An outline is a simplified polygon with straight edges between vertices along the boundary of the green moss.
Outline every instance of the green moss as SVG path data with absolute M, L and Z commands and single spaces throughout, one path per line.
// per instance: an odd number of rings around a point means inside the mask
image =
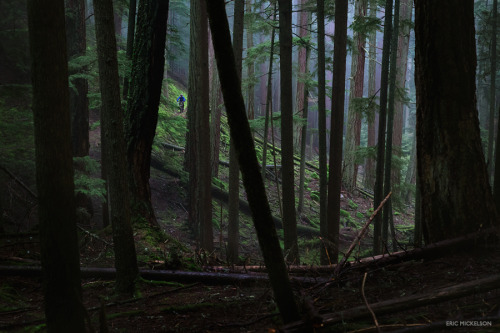
M 340 216 L 343 217 L 350 217 L 350 213 L 345 210 L 341 209 L 340 210 Z
M 355 203 L 351 200 L 349 200 L 348 205 L 350 208 L 354 210 L 358 208 L 359 206 L 359 205 Z

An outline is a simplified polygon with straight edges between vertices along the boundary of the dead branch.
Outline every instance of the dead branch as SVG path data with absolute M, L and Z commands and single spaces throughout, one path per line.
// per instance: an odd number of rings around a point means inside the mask
M 4 171 L 6 173 L 17 183 L 22 187 L 29 193 L 30 193 L 33 198 L 37 198 L 37 195 L 26 185 L 16 176 L 10 171 L 5 167 L 2 165 L 0 165 L 0 169 Z
M 78 225 L 77 224 L 78 229 L 79 229 L 88 235 L 92 238 L 94 238 L 102 242 L 108 246 L 110 246 L 114 245 L 109 242 L 90 232 L 82 227 Z
M 392 193 L 393 192 L 389 192 L 389 193 L 385 198 L 379 205 L 375 211 L 374 211 L 369 219 L 356 237 L 351 244 L 348 250 L 338 265 L 335 267 L 334 274 L 337 275 L 344 266 L 356 246 L 363 237 L 374 218 L 382 208 L 387 201 L 390 197 Z
M 375 314 L 369 304 L 365 295 L 365 284 L 367 275 L 366 271 L 363 278 L 361 291 L 362 297 L 366 306 L 370 313 L 373 319 L 378 332 L 380 333 L 381 331 L 378 321 Z

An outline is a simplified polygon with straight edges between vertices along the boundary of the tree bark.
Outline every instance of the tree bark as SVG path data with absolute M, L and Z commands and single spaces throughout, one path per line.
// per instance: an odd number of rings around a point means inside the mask
M 388 78 L 389 74 L 390 53 L 392 30 L 392 16 L 393 0 L 386 0 L 385 11 L 383 47 L 382 64 L 380 102 L 379 121 L 377 151 L 376 175 L 374 193 L 374 208 L 379 205 L 383 198 L 383 193 L 384 170 L 385 162 L 384 158 L 385 154 L 385 144 L 387 113 Z M 382 219 L 380 215 L 377 215 L 374 222 L 374 254 L 380 254 L 382 247 Z
M 189 218 L 191 226 L 197 235 L 200 242 L 200 246 L 209 252 L 213 250 L 212 206 L 210 193 L 211 183 L 210 156 L 209 108 L 208 59 L 208 30 L 205 1 L 191 0 L 191 8 L 189 81 L 188 88 L 190 99 L 188 106 L 188 120 L 187 149 L 190 182 L 189 209 Z
M 266 266 L 269 270 L 269 276 L 279 310 L 285 323 L 299 319 L 299 313 L 294 298 L 277 234 L 272 222 L 272 217 L 263 182 L 261 176 L 250 129 L 246 115 L 244 102 L 241 90 L 241 85 L 236 68 L 235 60 L 231 44 L 230 35 L 224 0 L 206 0 L 207 5 L 218 68 L 232 138 L 235 144 L 243 180 L 252 212 L 253 219 L 259 242 Z
M 493 0 L 492 17 L 492 24 L 490 50 L 490 88 L 489 95 L 490 93 L 489 106 L 489 126 L 488 130 L 489 134 L 488 143 L 488 148 L 487 165 L 489 178 L 490 180 L 496 171 L 494 165 L 494 158 L 493 154 L 494 150 L 495 132 L 494 124 L 495 122 L 496 98 L 496 72 L 497 40 L 497 11 L 498 13 L 497 4 L 497 0 Z M 495 198 L 497 209 L 500 208 L 500 199 Z M 498 187 L 497 190 L 497 196 L 498 197 Z M 500 138 L 496 140 L 499 142 Z
M 295 205 L 295 182 L 293 156 L 294 152 L 293 145 L 293 111 L 292 88 L 292 0 L 278 0 L 279 18 L 280 62 L 280 88 L 281 110 L 282 168 L 283 212 L 284 234 L 284 249 L 287 254 L 287 261 L 294 263 L 300 262 L 298 249 L 296 228 L 297 224 Z
M 137 29 L 135 39 L 131 78 L 131 87 L 126 114 L 126 133 L 127 150 L 132 206 L 132 211 L 134 222 L 145 220 L 152 225 L 158 225 L 151 201 L 151 190 L 149 185 L 151 152 L 158 119 L 158 112 L 164 71 L 166 34 L 169 0 L 159 0 L 149 1 L 143 0 L 139 2 Z
M 231 140 L 230 145 L 229 185 L 229 197 L 228 220 L 228 261 L 233 263 L 238 260 L 239 236 L 239 168 L 237 155 L 233 140 Z M 235 0 L 234 12 L 233 35 L 233 50 L 235 55 L 236 67 L 241 83 L 242 65 L 244 12 L 245 0 Z
M 387 121 L 387 131 L 385 159 L 384 195 L 386 195 L 392 191 L 392 186 L 391 182 L 392 178 L 393 133 L 394 121 L 395 96 L 396 92 L 397 48 L 399 33 L 399 22 L 400 0 L 395 0 L 394 4 L 395 8 L 394 13 L 394 19 L 391 40 L 390 68 L 389 73 L 389 95 Z M 388 234 L 389 222 L 393 220 L 392 200 L 390 198 L 389 201 L 384 207 L 383 213 L 382 236 L 382 242 L 383 246 L 387 246 L 388 242 Z M 396 249 L 396 240 L 393 238 L 393 245 L 395 251 Z M 392 230 L 394 228 L 392 224 L 391 226 Z
M 306 73 L 308 72 L 307 65 L 307 49 L 305 37 L 309 34 L 309 13 L 305 7 L 307 0 L 300 0 L 298 18 L 298 36 L 301 40 L 302 45 L 299 46 L 297 64 L 298 62 L 298 68 L 296 84 L 296 92 L 295 115 L 303 119 L 304 107 L 307 102 L 307 98 L 304 94 Z M 296 124 L 294 130 L 295 134 L 294 139 L 294 143 L 295 151 L 300 152 L 301 143 L 303 137 L 306 138 L 302 130 L 304 125 Z
M 322 239 L 327 239 L 327 161 L 326 110 L 325 104 L 326 100 L 325 67 L 325 29 L 324 25 L 325 21 L 324 14 L 324 0 L 317 0 L 318 44 L 318 125 L 319 147 L 319 176 L 320 198 L 320 231 Z M 321 251 L 321 255 L 320 260 L 323 265 L 328 264 L 328 258 L 325 251 Z
M 405 104 L 400 93 L 397 91 L 405 91 L 409 47 L 410 35 L 410 25 L 407 23 L 412 20 L 413 0 L 402 0 L 400 10 L 400 22 L 396 62 L 397 73 L 396 74 L 396 92 L 394 106 L 394 116 L 393 137 L 392 141 L 393 149 L 393 155 L 400 157 L 402 156 L 402 145 L 404 120 L 403 116 Z M 400 185 L 401 181 L 401 169 L 392 167 L 392 184 L 396 185 Z M 392 189 L 396 196 L 405 195 L 399 191 L 397 186 Z
M 248 85 L 247 98 L 247 113 L 249 121 L 255 119 L 255 101 L 254 103 L 255 86 L 253 82 L 255 73 L 255 64 L 251 62 L 247 62 L 247 78 L 251 81 Z M 253 32 L 250 26 L 247 30 L 246 45 L 246 49 L 249 50 L 253 47 Z M 252 0 L 247 0 L 245 9 L 247 13 L 252 14 Z
M 342 157 L 343 135 L 344 113 L 345 85 L 346 62 L 347 26 L 347 17 L 348 5 L 347 1 L 341 0 L 335 0 L 335 7 L 334 65 L 333 69 L 332 108 L 330 146 L 329 172 L 330 178 L 328 186 L 328 209 L 327 214 L 328 224 L 327 228 L 328 240 L 331 244 L 327 246 L 331 263 L 338 263 L 339 240 L 341 188 L 342 184 Z
M 494 182 L 493 188 L 495 204 L 497 210 L 500 214 L 500 136 L 498 133 L 500 133 L 500 121 L 498 121 L 497 137 L 495 148 L 495 153 Z M 491 54 L 491 73 L 496 73 L 496 65 L 497 57 L 496 53 L 497 47 L 497 40 L 496 36 L 497 32 L 498 6 L 498 0 L 493 0 L 493 30 L 492 43 L 491 47 L 493 51 Z M 496 86 L 495 75 L 492 75 L 491 90 L 490 102 L 493 106 L 495 104 L 492 102 L 496 100 L 496 91 L 494 87 Z M 500 115 L 500 109 L 499 112 Z
M 356 98 L 363 98 L 365 65 L 365 35 L 355 31 L 353 38 L 354 42 L 352 55 L 350 92 L 349 95 L 349 107 L 347 123 L 345 154 L 343 165 L 343 182 L 348 192 L 352 192 L 356 186 L 358 170 L 358 164 L 356 160 L 356 153 L 360 145 L 361 131 L 361 110 L 358 110 L 354 107 Z M 366 16 L 367 4 L 367 0 L 358 0 L 355 5 L 355 16 L 362 19 Z
M 128 21 L 127 33 L 126 54 L 126 59 L 131 63 L 133 55 L 134 42 L 136 19 L 136 14 L 137 0 L 129 0 Z M 123 88 L 123 98 L 126 102 L 128 100 L 128 96 L 130 81 L 129 75 L 125 75 L 124 79 Z
M 375 30 L 370 33 L 369 42 L 369 64 L 368 95 L 371 99 L 370 110 L 373 110 L 373 115 L 368 118 L 367 148 L 375 147 L 376 143 L 375 118 L 375 112 L 376 106 L 375 97 L 377 93 L 376 90 L 376 68 L 377 64 L 376 61 L 377 53 L 376 49 L 377 37 L 377 31 Z M 373 157 L 368 157 L 365 162 L 364 179 L 364 184 L 365 188 L 374 188 L 375 174 L 375 162 Z M 377 4 L 376 0 L 370 0 L 370 18 L 372 19 L 376 18 L 377 12 Z
M 303 97 L 304 101 L 302 118 L 304 123 L 303 123 L 301 131 L 300 152 L 301 161 L 300 159 L 299 181 L 299 200 L 297 210 L 298 213 L 301 214 L 303 210 L 304 204 L 304 190 L 306 159 L 307 128 L 308 124 L 308 106 L 309 86 L 305 85 L 303 92 L 304 96 Z M 310 48 L 308 45 L 306 52 L 306 64 L 305 68 L 309 69 Z
M 39 203 L 38 208 L 43 285 L 46 323 L 49 332 L 85 332 L 79 264 L 79 253 L 77 240 L 71 141 L 71 124 L 69 106 L 68 66 L 66 48 L 64 0 L 45 2 L 30 0 L 28 4 L 28 17 L 33 93 L 32 107 L 34 116 L 36 176 L 36 180 Z
M 475 94 L 475 79 L 476 61 L 474 27 L 474 1 L 470 0 L 462 1 L 461 6 L 457 6 L 454 0 L 442 0 L 438 2 L 432 1 L 415 1 L 416 67 L 417 110 L 417 145 L 418 171 L 422 200 L 422 218 L 426 242 L 434 242 L 463 235 L 499 223 L 491 192 L 481 143 Z
M 138 271 L 135 247 L 131 222 L 129 191 L 127 180 L 126 155 L 124 138 L 123 117 L 120 96 L 116 40 L 113 19 L 113 6 L 111 0 L 94 0 L 94 12 L 96 20 L 96 36 L 102 105 L 101 112 L 101 127 L 102 157 L 107 167 L 107 199 L 113 236 L 115 257 L 115 265 L 117 272 L 115 290 L 119 293 L 133 294 L 135 287 L 135 281 L 138 276 Z

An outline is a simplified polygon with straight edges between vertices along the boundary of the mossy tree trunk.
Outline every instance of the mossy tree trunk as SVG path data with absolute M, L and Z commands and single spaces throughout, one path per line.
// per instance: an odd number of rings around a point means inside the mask
M 417 144 L 418 174 L 421 193 L 421 217 L 423 224 L 424 238 L 428 243 L 461 236 L 498 223 L 497 215 L 490 188 L 484 155 L 482 151 L 476 102 L 476 54 L 474 24 L 474 0 L 462 0 L 459 7 L 454 0 L 442 0 L 438 1 L 415 1 L 416 71 L 417 115 Z
M 264 260 L 269 273 L 270 281 L 279 310 L 285 323 L 300 319 L 297 306 L 295 302 L 282 252 L 276 230 L 273 225 L 270 207 L 266 196 L 264 184 L 261 175 L 250 128 L 246 115 L 240 80 L 236 69 L 236 65 L 231 43 L 229 27 L 225 10 L 224 0 L 206 0 L 207 5 L 218 68 L 232 139 L 235 145 L 243 180 L 252 214 L 253 219 Z
M 113 19 L 113 6 L 111 0 L 94 0 L 94 10 L 96 22 L 96 36 L 102 105 L 101 110 L 101 136 L 102 158 L 106 164 L 107 194 L 107 199 L 110 221 L 112 228 L 114 248 L 116 273 L 116 282 L 115 289 L 118 293 L 133 294 L 135 287 L 135 282 L 138 277 L 138 268 L 131 219 L 130 203 L 126 161 L 126 153 L 124 137 L 123 116 L 120 96 L 116 40 Z
M 36 176 L 40 237 L 40 244 L 46 324 L 48 332 L 85 332 L 84 315 L 79 264 L 79 254 L 77 237 L 71 140 L 71 124 L 69 106 L 68 68 L 66 51 L 65 16 L 64 0 L 46 2 L 30 0 L 28 4 L 28 16 L 33 94 L 32 106 L 34 115 Z
M 151 202 L 150 173 L 151 152 L 158 119 L 158 110 L 164 73 L 166 32 L 169 0 L 156 0 L 150 1 L 143 0 L 139 1 L 137 28 L 135 38 L 134 51 L 127 109 L 125 114 L 126 122 L 126 134 L 127 152 L 131 194 L 133 220 L 136 221 L 144 219 L 152 225 L 157 225 L 155 213 Z
M 366 39 L 365 35 L 355 30 L 353 38 L 354 43 L 352 55 L 350 92 L 349 95 L 349 109 L 347 123 L 346 142 L 343 172 L 343 181 L 344 185 L 349 192 L 353 191 L 357 184 L 358 166 L 356 155 L 357 149 L 359 148 L 361 135 L 361 111 L 355 107 L 357 98 L 363 98 L 365 65 L 365 49 Z M 367 0 L 358 0 L 355 5 L 355 16 L 361 20 L 366 16 L 367 6 Z
M 393 146 L 393 155 L 400 157 L 402 156 L 402 147 L 404 120 L 404 116 L 403 118 L 405 102 L 402 97 L 404 97 L 398 91 L 405 91 L 410 36 L 410 22 L 412 18 L 413 4 L 413 0 L 402 0 L 400 6 L 400 23 L 397 49 L 396 66 L 397 70 L 396 77 L 396 91 L 394 106 L 394 120 L 392 144 Z M 401 185 L 401 169 L 393 166 L 391 183 L 393 184 L 393 197 L 403 195 L 405 194 L 399 191 L 398 185 Z

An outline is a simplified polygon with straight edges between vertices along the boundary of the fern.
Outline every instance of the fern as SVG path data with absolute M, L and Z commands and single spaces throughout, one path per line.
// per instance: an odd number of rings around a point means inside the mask
M 73 162 L 75 166 L 75 173 L 74 177 L 75 193 L 81 193 L 98 200 L 102 202 L 106 202 L 106 196 L 105 181 L 100 178 L 92 176 L 99 173 L 100 169 L 100 164 L 88 156 L 82 157 L 74 157 Z

